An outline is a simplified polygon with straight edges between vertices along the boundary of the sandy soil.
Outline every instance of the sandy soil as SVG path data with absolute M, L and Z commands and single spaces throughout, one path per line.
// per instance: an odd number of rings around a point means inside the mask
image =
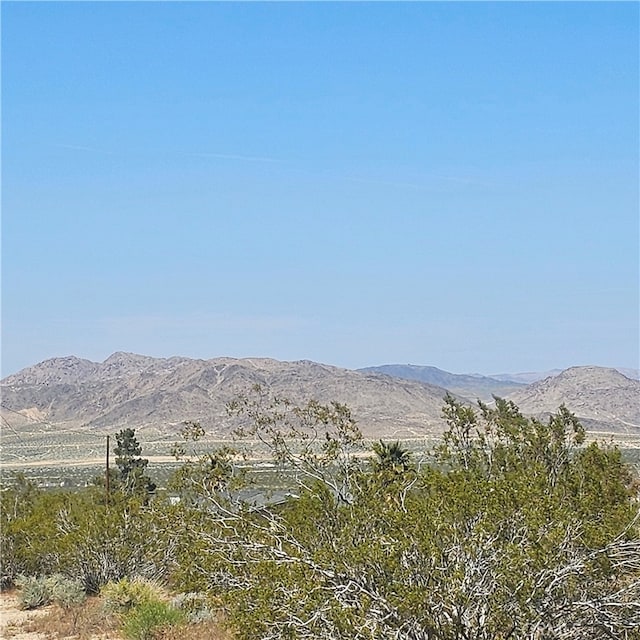
M 35 617 L 45 614 L 48 610 L 46 607 L 35 610 L 20 610 L 18 603 L 18 599 L 14 592 L 0 592 L 0 638 L 4 640 L 9 638 L 13 640 L 44 640 L 45 636 L 39 633 L 21 632 L 20 627 L 23 623 Z

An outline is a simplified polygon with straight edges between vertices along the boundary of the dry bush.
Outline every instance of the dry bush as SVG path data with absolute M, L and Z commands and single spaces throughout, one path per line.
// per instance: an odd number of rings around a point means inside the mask
M 220 621 L 214 620 L 210 620 L 194 624 L 189 624 L 165 628 L 157 635 L 157 640 L 202 640 L 206 638 L 208 640 L 233 640 L 233 635 L 223 627 Z
M 72 637 L 77 640 L 120 640 L 122 636 L 118 633 L 119 623 L 115 616 L 105 613 L 102 602 L 99 598 L 89 598 L 81 605 L 65 608 L 54 604 L 46 614 L 30 619 L 21 626 L 20 632 L 34 632 L 42 634 L 48 639 L 62 639 Z

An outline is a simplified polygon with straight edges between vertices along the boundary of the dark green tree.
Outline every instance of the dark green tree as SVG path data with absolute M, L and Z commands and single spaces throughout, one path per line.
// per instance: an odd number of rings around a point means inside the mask
M 116 456 L 115 464 L 118 468 L 123 491 L 129 495 L 141 495 L 146 499 L 155 491 L 156 486 L 145 473 L 149 460 L 141 457 L 142 449 L 135 435 L 135 429 L 127 428 L 116 433 L 116 446 L 114 452 Z

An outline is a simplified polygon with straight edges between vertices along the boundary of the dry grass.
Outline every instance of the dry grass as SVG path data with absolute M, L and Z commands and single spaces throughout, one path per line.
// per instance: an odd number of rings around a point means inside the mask
M 82 605 L 66 608 L 55 605 L 51 606 L 46 614 L 30 619 L 21 626 L 21 631 L 43 634 L 46 638 L 60 640 L 68 638 L 74 638 L 74 640 L 121 640 L 122 636 L 118 632 L 118 622 L 115 616 L 106 614 L 100 598 L 88 598 Z
M 119 623 L 116 615 L 105 613 L 102 600 L 96 597 L 87 599 L 84 604 L 66 609 L 53 604 L 39 615 L 5 630 L 6 637 L 27 637 L 27 633 L 48 640 L 125 640 L 119 630 Z M 233 640 L 232 634 L 225 630 L 219 621 L 214 620 L 195 624 L 187 624 L 158 631 L 155 640 Z
M 224 629 L 218 621 L 214 620 L 195 624 L 182 625 L 178 627 L 170 627 L 161 631 L 158 635 L 157 640 L 233 640 L 232 634 Z

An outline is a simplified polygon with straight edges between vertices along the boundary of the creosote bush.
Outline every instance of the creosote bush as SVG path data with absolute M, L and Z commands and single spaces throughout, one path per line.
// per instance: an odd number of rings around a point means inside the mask
M 125 636 L 128 640 L 152 640 L 157 632 L 163 628 L 177 625 L 185 620 L 184 614 L 167 602 L 159 600 L 149 600 L 131 608 L 123 616 L 123 622 L 122 629 Z
M 399 444 L 377 443 L 371 471 L 363 470 L 358 458 L 362 443 L 343 407 L 297 406 L 258 394 L 257 400 L 245 399 L 232 407 L 247 420 L 246 433 L 272 446 L 276 460 L 298 478 L 296 496 L 279 505 L 254 511 L 208 496 L 211 521 L 201 540 L 198 569 L 190 577 L 220 594 L 241 639 L 386 638 L 397 640 L 476 640 L 548 638 L 590 640 L 597 638 L 637 639 L 640 627 L 640 545 L 638 538 L 638 507 L 628 472 L 615 448 L 584 444 L 584 428 L 564 406 L 546 422 L 524 417 L 513 403 L 497 399 L 493 409 L 481 403 L 476 411 L 447 396 L 443 412 L 449 426 L 431 464 L 417 470 Z M 192 545 L 193 534 L 184 537 Z

